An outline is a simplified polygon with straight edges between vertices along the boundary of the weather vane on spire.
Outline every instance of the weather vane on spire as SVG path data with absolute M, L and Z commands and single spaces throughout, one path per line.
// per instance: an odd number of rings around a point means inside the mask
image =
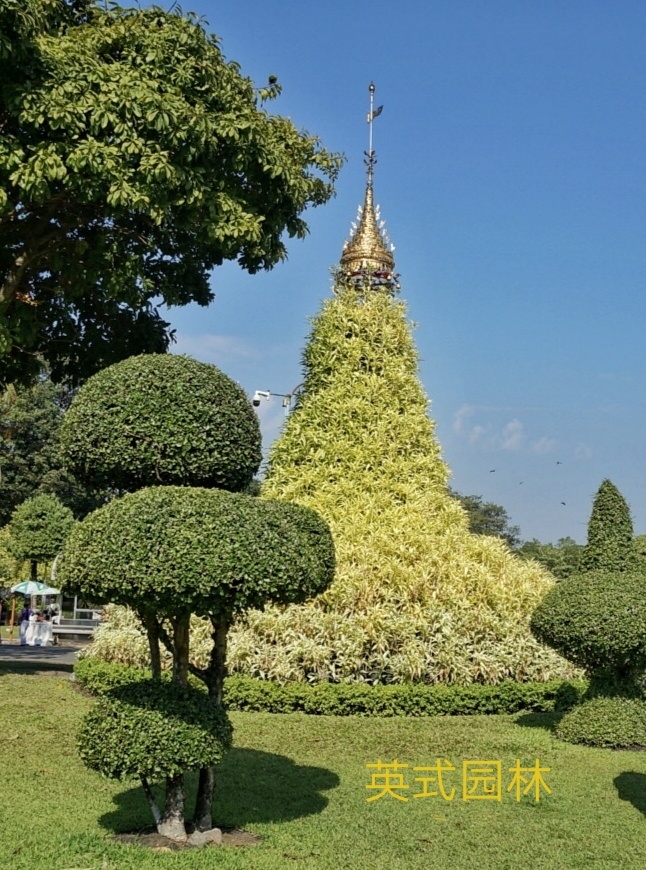
M 369 150 L 365 152 L 366 158 L 365 162 L 368 168 L 368 183 L 372 186 L 373 175 L 373 171 L 376 160 L 375 153 L 373 149 L 373 120 L 380 115 L 383 109 L 383 104 L 374 110 L 374 103 L 375 85 L 371 82 L 369 87 L 370 99 L 370 110 L 367 116 L 367 121 L 369 125 Z

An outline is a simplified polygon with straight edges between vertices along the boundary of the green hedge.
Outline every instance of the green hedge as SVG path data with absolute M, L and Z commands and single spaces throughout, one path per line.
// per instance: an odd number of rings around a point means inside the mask
M 368 686 L 361 684 L 317 684 L 293 683 L 285 685 L 244 677 L 230 677 L 225 680 L 224 701 L 229 710 L 278 713 L 303 712 L 314 715 L 409 716 L 496 714 L 521 712 L 549 712 L 568 709 L 581 700 L 588 685 L 584 682 L 553 681 L 545 683 L 520 683 L 509 681 L 494 685 L 473 685 L 465 686 L 408 684 L 383 686 Z M 94 694 L 102 694 L 110 689 L 133 681 L 148 679 L 148 672 L 87 657 L 75 665 L 76 682 Z

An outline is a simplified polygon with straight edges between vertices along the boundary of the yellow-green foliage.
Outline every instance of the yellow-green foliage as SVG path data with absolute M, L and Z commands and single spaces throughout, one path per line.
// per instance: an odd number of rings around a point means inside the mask
M 465 510 L 447 493 L 448 468 L 442 460 L 428 411 L 428 402 L 418 378 L 418 358 L 403 304 L 378 291 L 360 299 L 352 288 L 339 288 L 317 317 L 304 356 L 305 384 L 296 408 L 270 455 L 269 473 L 261 495 L 296 502 L 317 510 L 332 528 L 337 554 L 337 576 L 328 592 L 310 604 L 252 613 L 230 633 L 229 671 L 282 680 L 497 682 L 502 679 L 541 680 L 573 675 L 572 667 L 533 640 L 528 628 L 528 617 L 554 581 L 536 562 L 518 560 L 501 540 L 470 534 Z

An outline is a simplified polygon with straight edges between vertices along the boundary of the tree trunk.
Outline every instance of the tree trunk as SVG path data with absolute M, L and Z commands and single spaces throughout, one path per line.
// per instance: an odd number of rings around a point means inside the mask
M 212 616 L 211 621 L 214 629 L 212 636 L 214 643 L 206 673 L 206 683 L 209 695 L 221 706 L 222 705 L 223 683 L 226 671 L 227 634 L 230 626 L 230 621 L 226 618 L 218 619 Z M 200 772 L 194 815 L 194 825 L 196 830 L 203 831 L 209 830 L 213 827 L 212 816 L 212 807 L 215 785 L 215 767 L 204 767 Z
M 145 777 L 142 776 L 141 779 L 143 788 L 152 814 L 156 826 L 158 829 L 161 822 L 161 814 L 151 789 L 150 785 Z
M 174 840 L 186 840 L 187 836 L 184 821 L 184 802 L 185 798 L 183 773 L 170 777 L 166 777 L 166 792 L 164 813 L 157 827 L 158 833 Z
M 173 667 L 173 682 L 177 683 L 184 686 L 187 685 L 189 657 L 189 639 L 190 613 L 186 613 L 178 616 L 173 620 L 173 644 L 174 648 Z
M 36 560 L 30 560 L 30 580 L 34 582 L 38 582 L 37 566 L 38 564 Z
M 207 831 L 213 829 L 212 812 L 212 807 L 215 785 L 215 767 L 205 767 L 200 769 L 199 779 L 193 821 L 194 827 L 196 831 Z
M 145 610 L 139 613 L 147 633 L 151 659 L 151 670 L 153 679 L 161 679 L 161 657 L 159 641 L 159 627 L 155 613 L 149 610 Z

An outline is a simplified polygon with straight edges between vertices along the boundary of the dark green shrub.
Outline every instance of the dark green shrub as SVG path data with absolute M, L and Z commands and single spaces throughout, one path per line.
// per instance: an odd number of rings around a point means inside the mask
M 592 673 L 599 670 L 614 672 L 617 676 L 631 680 L 646 667 L 646 581 L 641 573 L 597 571 L 571 577 L 554 586 L 534 612 L 531 619 L 531 629 L 537 638 L 553 648 L 566 658 Z
M 300 602 L 325 590 L 333 578 L 334 548 L 328 525 L 314 512 L 300 506 L 217 490 L 183 487 L 152 487 L 116 499 L 77 524 L 59 563 L 58 576 L 65 587 L 98 600 L 147 607 L 165 615 L 190 611 L 199 614 L 219 613 L 230 614 L 252 608 L 262 608 L 268 600 L 284 603 Z
M 81 758 L 87 766 L 111 778 L 133 778 L 153 779 L 174 776 L 184 771 L 217 764 L 231 744 L 232 728 L 226 715 L 220 706 L 203 692 L 192 688 L 183 688 L 171 683 L 149 680 L 140 680 L 133 683 L 117 686 L 100 696 L 96 706 L 85 716 L 78 738 L 78 745 Z
M 617 488 L 610 480 L 606 479 L 601 484 L 594 500 L 592 511 L 588 526 L 588 541 L 583 553 L 582 568 L 587 571 L 594 570 L 623 571 L 635 567 L 636 553 L 633 543 L 633 526 L 629 506 Z
M 292 683 L 286 685 L 240 676 L 226 678 L 224 688 L 224 704 L 229 710 L 278 713 L 305 712 L 311 715 L 408 716 L 499 714 L 521 712 L 550 712 L 567 710 L 580 701 L 588 687 L 585 682 L 552 681 L 545 683 L 520 683 L 509 681 L 494 685 L 457 686 L 440 684 L 431 686 L 418 684 L 371 686 L 363 684 L 320 684 Z M 101 695 L 118 686 L 147 679 L 147 671 L 86 657 L 77 662 L 74 671 L 77 683 L 93 694 Z
M 582 682 L 517 683 L 511 681 L 494 685 L 471 685 L 467 686 L 406 684 L 402 685 L 370 686 L 363 684 L 316 684 L 294 683 L 285 685 L 243 677 L 230 677 L 225 680 L 224 701 L 229 710 L 278 713 L 303 712 L 313 715 L 406 716 L 458 715 L 515 713 L 520 711 L 545 712 L 568 709 L 583 696 L 587 685 Z
M 579 743 L 599 747 L 617 747 L 646 746 L 646 700 L 617 697 L 595 697 L 586 701 L 566 714 L 556 727 L 557 737 L 572 743 Z
M 242 490 L 250 483 L 261 461 L 261 439 L 258 420 L 242 388 L 214 366 L 176 355 L 150 354 L 127 359 L 97 373 L 82 386 L 62 421 L 61 440 L 64 458 L 77 478 L 89 485 L 129 491 L 156 484 L 215 487 L 232 491 Z

